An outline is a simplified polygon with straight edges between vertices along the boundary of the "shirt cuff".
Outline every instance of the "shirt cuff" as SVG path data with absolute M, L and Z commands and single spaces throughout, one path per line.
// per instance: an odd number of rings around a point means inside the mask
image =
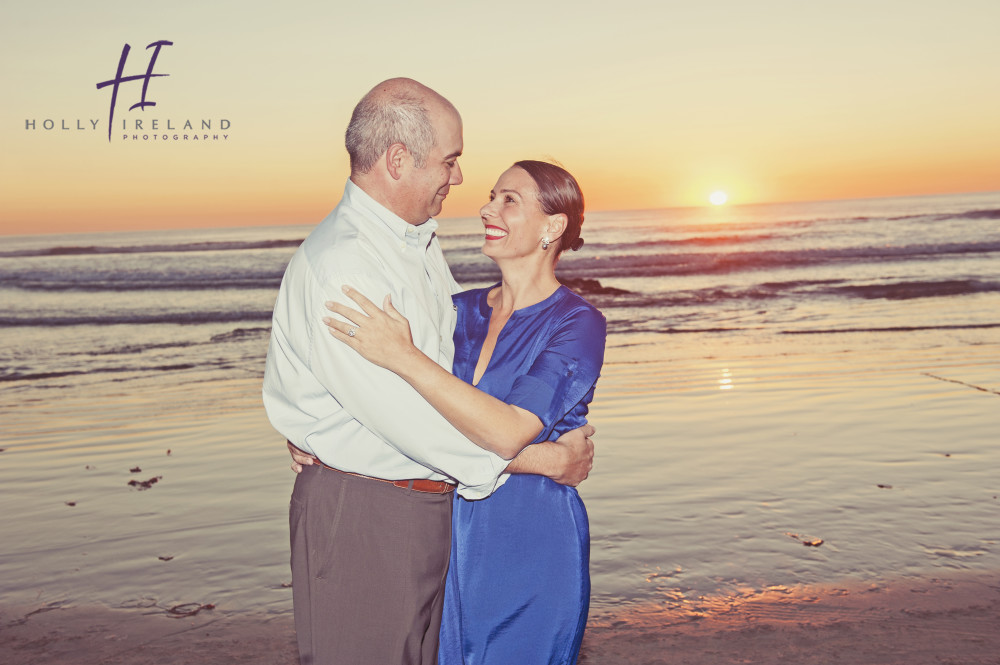
M 505 483 L 510 474 L 506 473 L 502 473 L 492 482 L 474 486 L 469 486 L 458 484 L 456 492 L 465 499 L 470 500 L 477 500 L 486 498 L 489 496 Z

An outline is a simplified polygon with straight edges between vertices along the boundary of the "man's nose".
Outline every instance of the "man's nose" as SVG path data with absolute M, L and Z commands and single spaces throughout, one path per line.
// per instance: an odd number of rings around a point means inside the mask
M 464 178 L 462 172 L 461 168 L 457 160 L 455 164 L 451 171 L 451 177 L 449 181 L 449 185 L 458 185 L 462 184 Z

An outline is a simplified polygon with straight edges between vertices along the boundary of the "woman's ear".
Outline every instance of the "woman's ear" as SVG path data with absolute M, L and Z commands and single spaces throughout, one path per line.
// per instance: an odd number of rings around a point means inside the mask
M 562 236 L 568 223 L 568 217 L 563 213 L 560 213 L 548 216 L 548 222 L 546 226 L 546 233 L 553 241 Z

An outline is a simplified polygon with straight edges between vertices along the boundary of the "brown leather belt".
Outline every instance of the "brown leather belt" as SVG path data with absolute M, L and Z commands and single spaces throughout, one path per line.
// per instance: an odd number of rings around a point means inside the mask
M 332 467 L 320 462 L 320 465 L 327 469 L 348 475 L 357 477 L 391 484 L 397 487 L 423 493 L 442 494 L 448 493 L 456 489 L 456 485 L 442 481 L 438 481 L 426 479 L 395 480 L 389 480 L 345 471 Z

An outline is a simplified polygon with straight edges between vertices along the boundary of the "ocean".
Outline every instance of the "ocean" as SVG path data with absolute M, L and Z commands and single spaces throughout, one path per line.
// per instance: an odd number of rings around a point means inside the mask
M 562 258 L 556 275 L 602 310 L 609 321 L 607 362 L 591 415 L 598 431 L 598 464 L 581 490 L 592 519 L 593 616 L 649 605 L 694 608 L 721 594 L 843 579 L 868 579 L 946 569 L 1000 570 L 1000 193 L 590 213 L 584 224 L 585 247 Z M 0 532 L 4 533 L 0 593 L 7 601 L 96 602 L 129 607 L 169 602 L 220 602 L 232 608 L 282 613 L 289 611 L 285 510 L 292 480 L 282 439 L 267 427 L 259 399 L 271 310 L 285 265 L 310 227 L 279 226 L 0 238 Z M 494 283 L 500 272 L 479 251 L 483 238 L 479 219 L 443 219 L 438 233 L 457 281 L 470 288 Z M 145 488 L 127 483 L 159 479 Z
M 792 204 L 590 213 L 584 225 L 585 249 L 566 253 L 557 273 L 606 313 L 612 337 L 622 343 L 637 333 L 698 334 L 780 339 L 784 335 L 962 330 L 983 330 L 1000 326 L 1000 193 Z M 260 372 L 260 357 L 248 349 L 265 347 L 274 296 L 289 257 L 308 232 L 308 226 L 6 237 L 0 250 L 0 336 L 3 352 L 0 379 L 11 390 L 28 390 L 126 379 L 147 373 L 166 379 L 164 372 L 205 371 Z M 479 221 L 443 220 L 439 233 L 455 277 L 463 286 L 476 287 L 497 281 L 500 271 L 480 254 L 481 237 Z

